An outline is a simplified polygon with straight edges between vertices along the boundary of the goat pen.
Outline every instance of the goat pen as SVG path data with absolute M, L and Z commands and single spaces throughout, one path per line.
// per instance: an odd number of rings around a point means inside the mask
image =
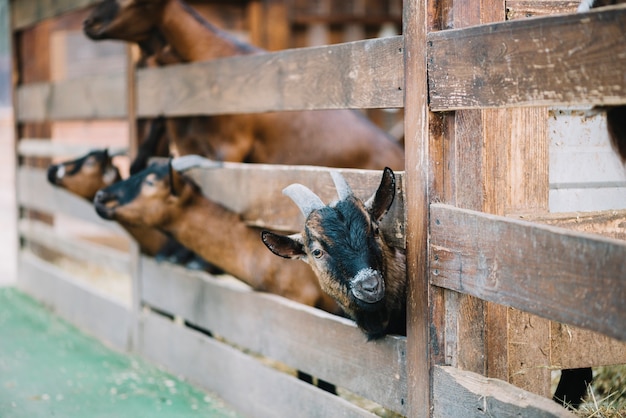
M 65 81 L 54 81 L 45 43 L 55 27 L 74 27 L 93 0 L 11 1 L 16 78 L 14 103 L 19 163 L 17 174 L 20 242 L 18 286 L 75 324 L 121 350 L 132 350 L 215 392 L 245 416 L 372 416 L 374 409 L 346 399 L 362 398 L 403 416 L 480 416 L 516 414 L 527 416 L 567 416 L 568 412 L 550 400 L 550 370 L 626 363 L 626 250 L 623 209 L 580 213 L 550 213 L 551 181 L 549 107 L 625 104 L 626 8 L 618 6 L 575 15 L 576 2 L 483 0 L 403 2 L 403 35 L 160 68 L 135 70 L 132 47 L 125 51 L 129 68 Z M 397 245 L 406 246 L 409 285 L 407 337 L 391 336 L 369 343 L 352 322 L 272 295 L 254 292 L 238 282 L 161 263 L 140 255 L 132 245 L 130 253 L 68 238 L 50 226 L 51 214 L 71 216 L 121 233 L 121 229 L 98 218 L 91 205 L 48 185 L 37 158 L 71 154 L 75 149 L 39 139 L 52 136 L 52 121 L 112 119 L 128 120 L 131 154 L 136 145 L 135 123 L 138 118 L 334 108 L 404 108 L 406 171 L 400 174 L 399 194 L 383 227 Z M 336 197 L 327 168 L 236 164 L 210 169 L 194 169 L 190 174 L 213 199 L 242 214 L 248 223 L 287 232 L 301 228 L 299 210 L 279 193 L 288 184 L 301 182 L 327 201 Z M 126 301 L 103 293 L 46 260 L 50 250 L 130 274 L 133 283 Z M 281 1 L 245 1 L 250 27 L 286 14 Z M 380 172 L 360 170 L 341 171 L 359 196 L 366 197 L 376 188 Z M 300 370 L 335 384 L 349 395 L 334 396 L 296 379 L 284 370 Z M 253 39 L 271 36 L 259 29 Z M 626 192 L 623 183 L 612 193 Z

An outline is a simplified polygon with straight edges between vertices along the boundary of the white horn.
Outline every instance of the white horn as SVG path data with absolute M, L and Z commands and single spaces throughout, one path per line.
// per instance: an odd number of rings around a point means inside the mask
M 207 159 L 198 155 L 191 154 L 172 159 L 172 168 L 178 172 L 184 172 L 191 169 L 196 168 L 215 168 L 223 166 L 223 162 Z
M 301 211 L 306 220 L 312 211 L 318 209 L 325 207 L 324 203 L 322 201 L 317 195 L 304 185 L 295 183 L 283 189 L 283 194 L 291 198 Z
M 330 173 L 336 188 L 339 200 L 344 200 L 353 194 L 352 190 L 343 176 L 339 172 L 335 171 L 331 171 Z

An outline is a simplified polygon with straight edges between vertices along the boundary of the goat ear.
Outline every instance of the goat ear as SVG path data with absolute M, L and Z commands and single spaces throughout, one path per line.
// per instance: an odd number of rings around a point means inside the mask
M 283 258 L 296 259 L 303 259 L 306 255 L 302 239 L 301 234 L 297 234 L 289 236 L 282 235 L 267 231 L 262 231 L 261 236 L 263 242 L 271 252 Z
M 395 195 L 395 186 L 396 188 L 395 176 L 393 172 L 390 168 L 386 167 L 383 172 L 381 182 L 376 192 L 364 203 L 371 216 L 378 220 L 380 220 L 389 209 L 394 201 Z

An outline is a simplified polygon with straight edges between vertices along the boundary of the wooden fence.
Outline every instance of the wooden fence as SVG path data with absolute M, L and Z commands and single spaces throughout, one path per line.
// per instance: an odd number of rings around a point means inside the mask
M 409 288 L 408 337 L 391 336 L 369 343 L 352 322 L 278 297 L 251 291 L 239 282 L 188 270 L 139 256 L 135 247 L 126 253 L 65 236 L 45 222 L 25 215 L 20 219 L 19 286 L 70 320 L 119 349 L 133 350 L 217 393 L 246 416 L 372 416 L 370 403 L 405 416 L 483 416 L 487 415 L 564 416 L 569 413 L 549 399 L 550 370 L 626 362 L 626 275 L 625 210 L 587 214 L 548 214 L 548 106 L 626 104 L 626 34 L 626 7 L 509 21 L 522 15 L 572 11 L 577 5 L 565 2 L 505 2 L 492 0 L 428 2 L 403 2 L 403 35 L 157 69 L 144 69 L 53 83 L 23 65 L 44 65 L 23 49 L 38 31 L 54 25 L 52 17 L 94 3 L 89 0 L 11 2 L 18 76 L 15 99 L 20 164 L 17 174 L 18 203 L 21 210 L 66 215 L 119 231 L 116 225 L 99 220 L 90 204 L 46 184 L 44 170 L 31 163 L 37 157 L 69 152 L 33 139 L 49 135 L 51 122 L 60 120 L 128 118 L 132 126 L 138 117 L 337 108 L 404 108 L 406 169 L 401 175 L 401 194 L 386 222 L 385 231 L 407 249 Z M 191 172 L 209 196 L 240 212 L 249 223 L 294 231 L 301 221 L 296 208 L 279 191 L 295 180 L 308 185 L 327 201 L 334 197 L 327 168 L 228 164 L 221 168 Z M 125 272 L 132 277 L 132 297 L 125 302 L 97 291 L 46 260 L 42 248 Z M 344 170 L 349 181 L 363 197 L 373 190 L 381 173 L 359 170 Z M 340 386 L 342 396 L 333 396 L 294 378 L 295 368 Z

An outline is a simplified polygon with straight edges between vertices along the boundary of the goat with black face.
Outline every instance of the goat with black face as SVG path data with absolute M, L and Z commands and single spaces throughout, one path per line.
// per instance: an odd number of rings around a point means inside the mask
M 377 191 L 365 203 L 356 197 L 343 177 L 337 172 L 331 172 L 340 200 L 327 206 L 311 190 L 300 184 L 289 185 L 283 192 L 299 206 L 306 220 L 303 233 L 286 236 L 267 231 L 262 232 L 263 243 L 274 253 L 282 257 L 302 260 L 308 263 L 316 274 L 324 291 L 329 294 L 356 323 L 369 339 L 379 338 L 388 333 L 404 334 L 406 326 L 406 273 L 405 254 L 401 249 L 390 246 L 379 231 L 379 222 L 392 204 L 395 196 L 395 177 L 391 169 L 386 168 Z

